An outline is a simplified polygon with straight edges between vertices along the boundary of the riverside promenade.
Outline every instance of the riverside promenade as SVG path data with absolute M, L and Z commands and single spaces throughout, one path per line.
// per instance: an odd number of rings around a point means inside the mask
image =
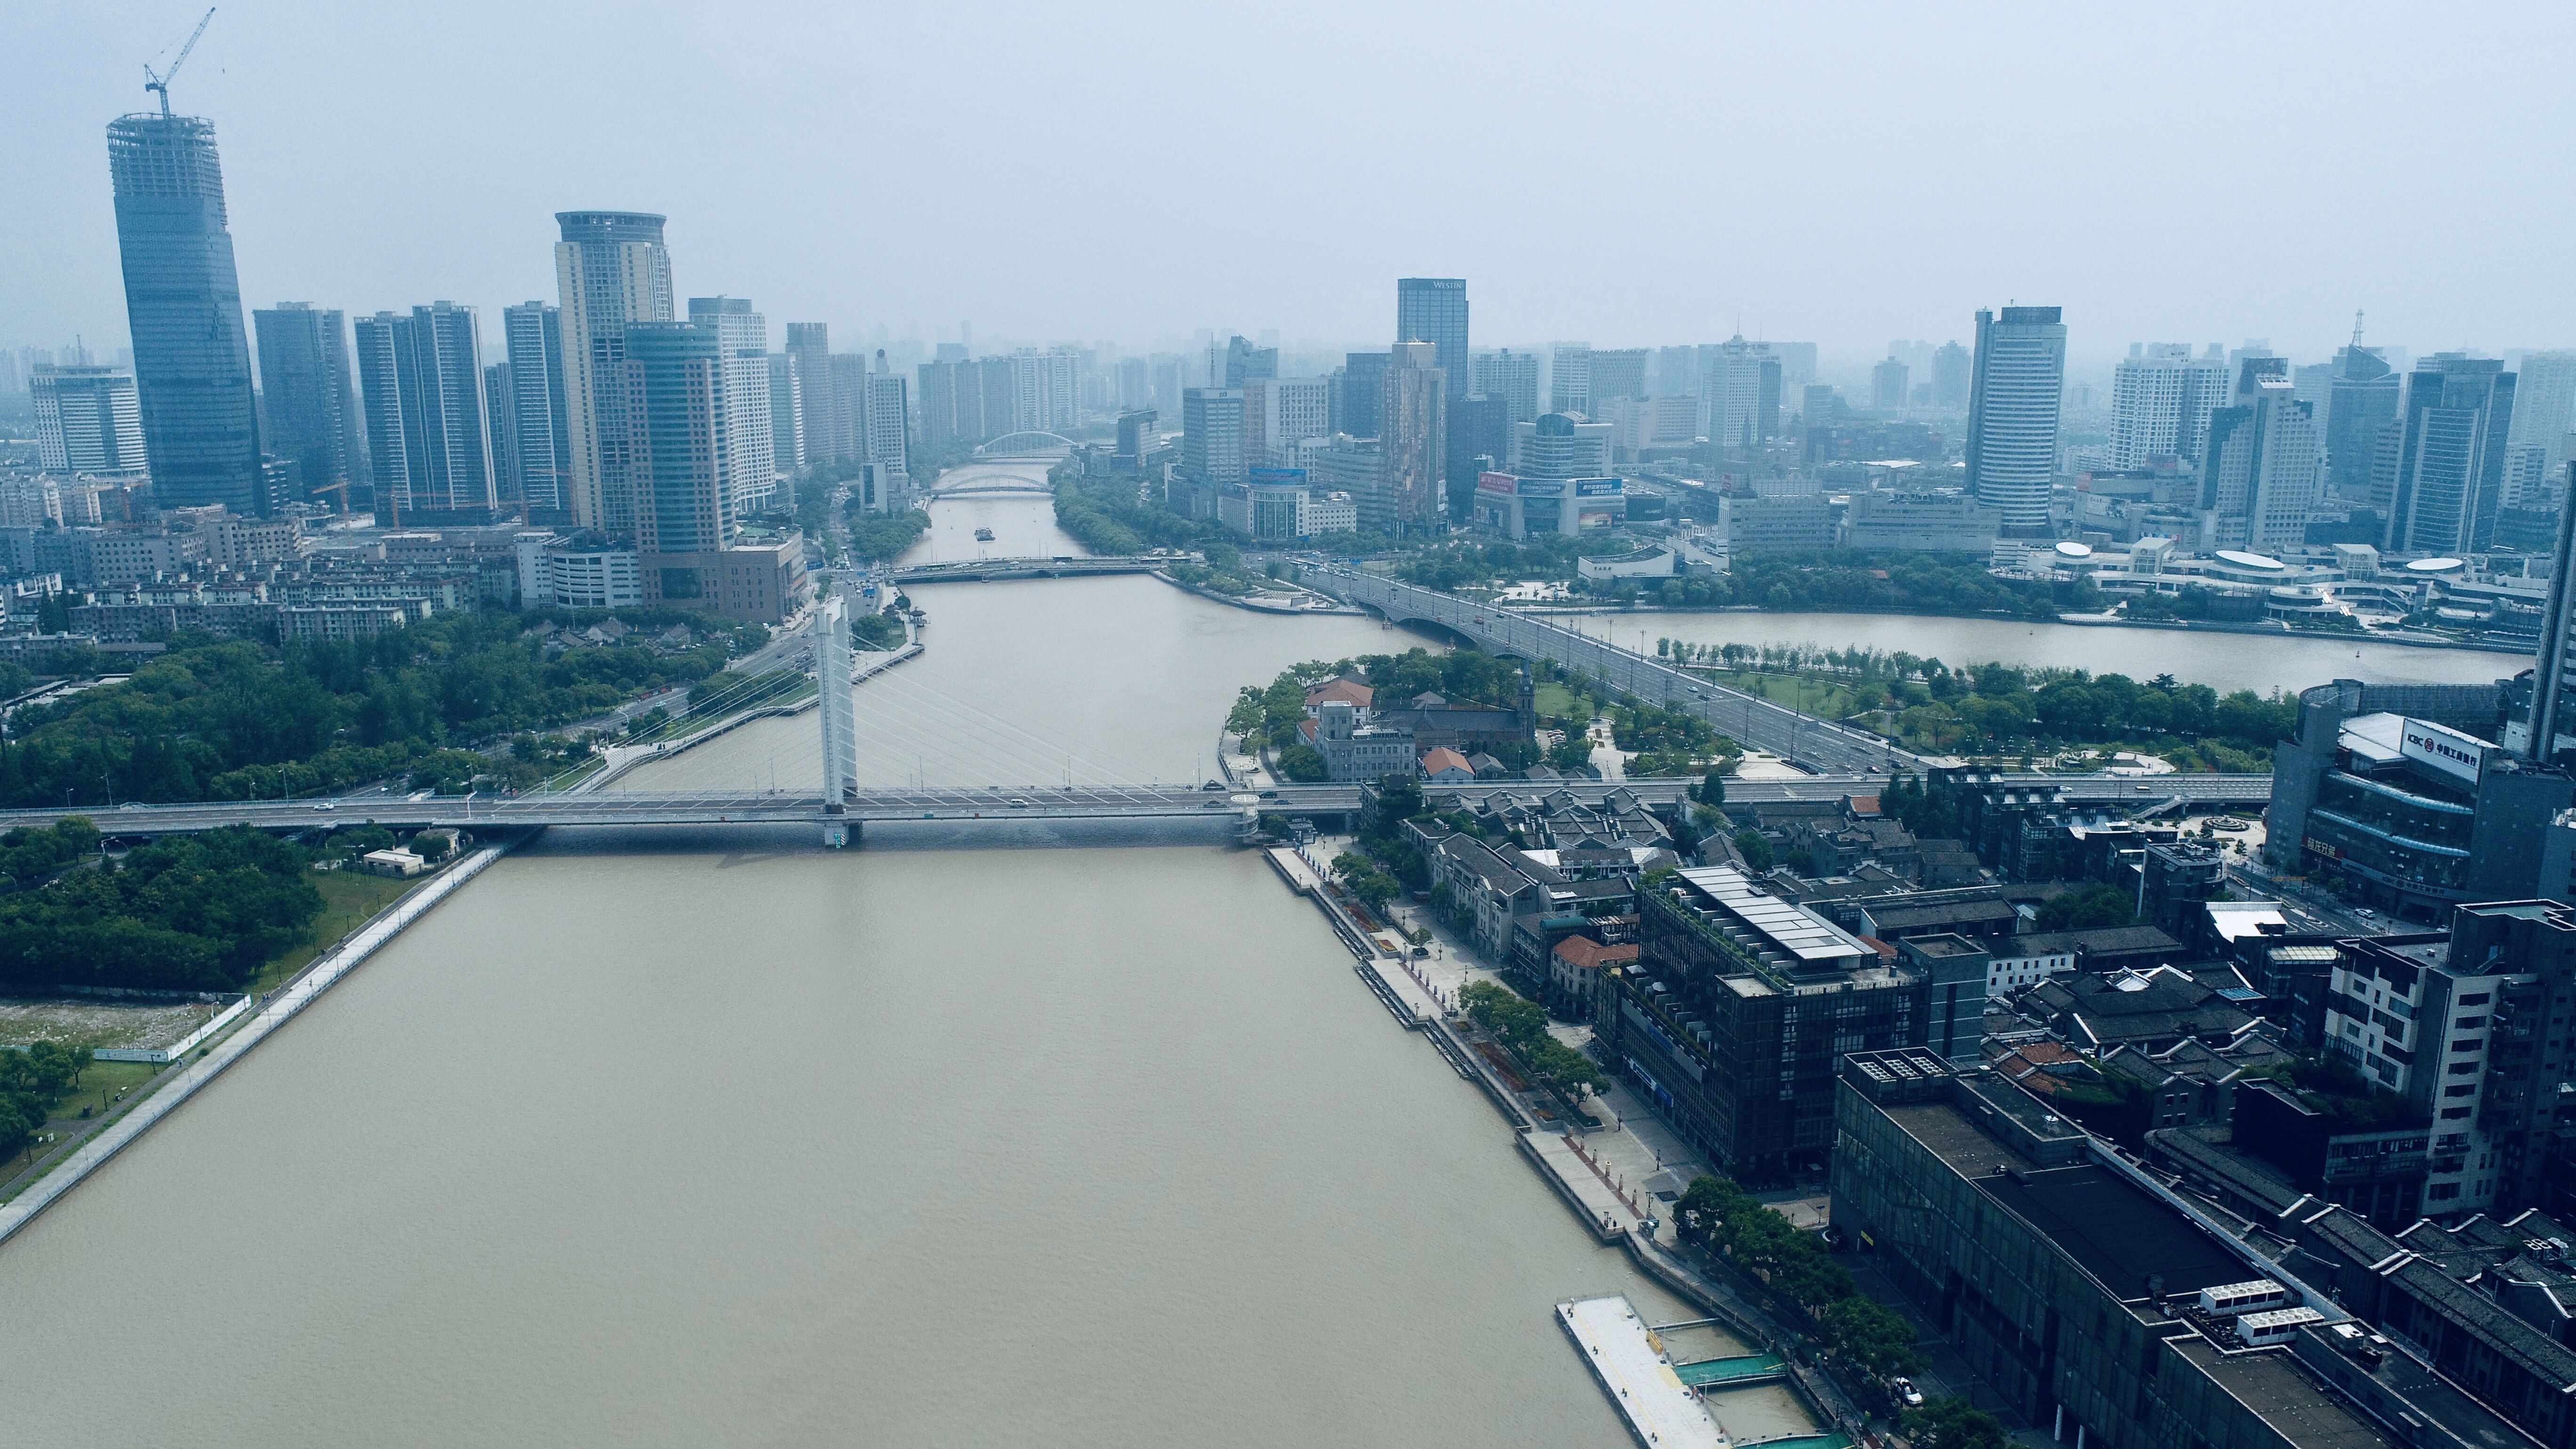
M 1780 1441 L 1806 1449 L 1857 1442 L 1870 1417 L 1829 1375 L 1789 1353 L 1794 1336 L 1721 1276 L 1691 1261 L 1668 1210 L 1649 1196 L 1653 1184 L 1676 1190 L 1701 1168 L 1685 1146 L 1622 1086 L 1592 1101 L 1611 1121 L 1604 1131 L 1568 1133 L 1535 1123 L 1517 1094 L 1450 1024 L 1458 990 L 1471 979 L 1497 979 L 1436 921 L 1426 921 L 1442 944 L 1432 962 L 1393 955 L 1395 932 L 1370 932 L 1337 899 L 1321 867 L 1299 848 L 1277 847 L 1264 851 L 1285 885 L 1314 902 L 1358 960 L 1355 969 L 1401 1024 L 1422 1034 L 1464 1079 L 1481 1088 L 1512 1128 L 1516 1148 L 1599 1242 L 1618 1245 L 1639 1271 L 1711 1316 L 1708 1321 L 1752 1350 L 1788 1355 L 1782 1384 L 1768 1391 L 1783 1397 L 1762 1412 L 1788 1430 Z M 1580 1035 L 1576 1029 L 1560 1029 L 1560 1039 Z
M 172 1112 L 417 919 L 507 853 L 512 841 L 480 848 L 349 937 L 280 992 L 243 1027 L 209 1049 L 72 1154 L 64 1162 L 0 1210 L 0 1243 L 6 1242 L 33 1219 Z

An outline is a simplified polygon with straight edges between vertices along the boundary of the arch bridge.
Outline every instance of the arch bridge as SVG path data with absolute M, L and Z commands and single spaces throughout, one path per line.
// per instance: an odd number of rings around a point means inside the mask
M 1076 445 L 1076 441 L 1050 431 L 1040 430 L 1024 430 L 994 438 L 976 447 L 971 456 L 979 460 L 1056 460 L 1068 455 Z

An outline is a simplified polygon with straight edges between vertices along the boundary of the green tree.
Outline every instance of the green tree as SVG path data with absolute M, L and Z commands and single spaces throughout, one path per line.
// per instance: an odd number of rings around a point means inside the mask
M 1693 798 L 1703 804 L 1713 807 L 1723 807 L 1726 797 L 1725 775 L 1716 771 L 1708 772 L 1693 792 Z
M 2096 884 L 2055 896 L 2042 903 L 2036 914 L 2036 924 L 2041 931 L 2083 930 L 2131 925 L 2136 921 L 2133 899 L 2127 892 L 2108 884 Z
M 2000 1421 L 1991 1414 L 1974 1407 L 1967 1399 L 1953 1396 L 1936 1400 L 1922 1407 L 1905 1411 L 1901 1422 L 1915 1449 L 2010 1449 L 2011 1441 Z
M 1855 1293 L 1827 1305 L 1819 1316 L 1827 1340 L 1834 1351 L 1872 1377 L 1919 1373 L 1928 1363 L 1918 1344 L 1918 1334 L 1909 1320 L 1885 1305 Z
M 1328 768 L 1322 756 L 1312 747 L 1301 742 L 1290 745 L 1278 752 L 1277 759 L 1279 771 L 1293 782 L 1317 782 L 1327 778 Z
M 1747 867 L 1757 874 L 1769 871 L 1775 863 L 1773 847 L 1760 831 L 1751 827 L 1737 830 L 1733 838 L 1736 848 L 1745 860 Z

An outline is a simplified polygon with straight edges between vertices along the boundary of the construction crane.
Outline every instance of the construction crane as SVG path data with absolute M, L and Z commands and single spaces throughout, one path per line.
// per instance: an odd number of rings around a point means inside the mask
M 161 115 L 167 119 L 171 114 L 167 85 L 174 77 L 204 33 L 216 10 L 210 6 L 165 72 L 156 73 L 148 62 L 144 67 L 147 75 L 146 91 L 158 94 Z

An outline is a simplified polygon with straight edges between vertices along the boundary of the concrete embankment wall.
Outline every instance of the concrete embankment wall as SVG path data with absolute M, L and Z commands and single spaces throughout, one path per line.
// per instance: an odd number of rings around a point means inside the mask
M 146 1098 L 0 1210 L 0 1243 L 4 1243 L 34 1218 L 172 1112 L 417 919 L 500 858 L 511 846 L 507 842 L 479 849 L 349 937 L 275 997 L 245 1026 L 179 1070 L 175 1079 L 162 1082 Z

